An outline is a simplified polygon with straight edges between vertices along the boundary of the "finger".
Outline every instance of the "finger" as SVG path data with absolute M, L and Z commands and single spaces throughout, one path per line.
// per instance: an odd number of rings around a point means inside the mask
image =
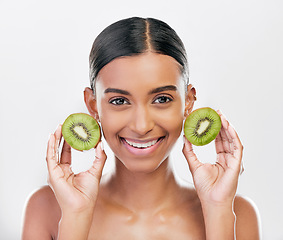
M 219 134 L 220 134 L 221 139 L 223 143 L 224 152 L 228 153 L 232 153 L 233 152 L 233 148 L 231 146 L 232 141 L 230 137 L 228 135 L 229 122 L 227 120 L 222 114 L 221 117 L 222 126 Z
M 218 111 L 218 112 L 221 117 L 223 124 L 224 128 L 226 129 L 225 133 L 230 144 L 230 146 L 231 152 L 236 160 L 238 160 L 238 164 L 241 164 L 241 169 L 244 169 L 241 163 L 242 160 L 243 146 L 240 140 L 238 135 L 233 127 L 228 121 L 225 116 L 220 112 L 222 111 Z M 240 170 L 242 171 L 244 170 Z
M 54 134 L 51 134 L 48 142 L 46 158 L 48 170 L 49 172 L 53 172 L 51 171 L 56 167 L 58 163 L 55 151 L 54 152 L 55 138 Z
M 55 147 L 55 151 L 57 154 L 59 150 L 59 146 L 62 138 L 62 126 L 60 123 L 55 131 L 54 135 L 55 137 L 55 142 L 54 149 Z
M 96 148 L 96 154 L 95 159 L 92 166 L 88 171 L 89 172 L 94 176 L 95 176 L 99 182 L 102 175 L 103 168 L 105 164 L 107 157 L 105 153 L 102 141 L 100 141 L 100 142 Z
M 229 143 L 230 147 L 229 145 L 230 150 L 234 157 L 238 158 L 236 159 L 241 159 L 242 157 L 242 153 L 243 147 L 238 135 L 233 127 L 228 121 L 222 113 L 221 118 L 223 122 L 224 129 L 226 129 L 225 134 L 225 138 L 226 136 Z
M 70 164 L 71 166 L 71 148 L 69 144 L 64 140 L 62 150 L 60 162 L 62 164 Z
M 222 140 L 220 133 L 220 131 L 215 140 L 215 144 L 216 152 L 217 154 L 222 153 L 224 152 L 224 148 Z
M 226 131 L 225 132 L 228 139 L 228 141 L 230 144 L 231 153 L 232 152 L 234 152 L 234 138 L 230 133 L 231 131 L 229 130 L 234 129 L 232 125 L 229 122 L 223 114 L 222 116 Z M 235 133 L 235 130 L 234 131 Z M 238 139 L 238 136 L 237 137 Z
M 233 141 L 233 153 L 235 158 L 239 161 L 243 160 L 242 159 L 243 150 L 243 146 L 240 140 L 238 135 L 233 127 L 230 125 L 228 129 L 229 134 L 231 138 Z
M 215 145 L 217 156 L 217 161 L 222 167 L 226 167 L 227 166 L 226 163 L 226 158 L 225 160 L 226 154 L 224 148 L 222 139 L 221 138 L 220 133 L 219 133 L 215 140 Z
M 194 173 L 202 164 L 198 159 L 193 150 L 192 145 L 184 136 L 184 140 L 183 153 L 188 163 L 190 170 L 193 176 Z
M 223 147 L 224 153 L 233 153 L 233 149 L 231 147 L 231 143 L 229 137 L 228 137 L 225 129 L 223 128 L 221 128 L 220 133 L 219 133 Z
M 234 154 L 233 153 L 234 149 L 233 142 L 233 138 L 231 138 L 231 137 L 228 130 L 231 125 L 227 119 L 224 115 L 219 109 L 218 111 L 217 111 L 221 119 L 222 125 L 221 132 L 220 130 L 220 135 L 223 140 L 223 144 L 224 150 L 225 151 L 228 153 Z
M 229 124 L 226 117 L 225 116 L 222 112 L 221 110 L 217 110 L 217 112 L 219 115 L 221 119 L 222 125 L 226 130 Z

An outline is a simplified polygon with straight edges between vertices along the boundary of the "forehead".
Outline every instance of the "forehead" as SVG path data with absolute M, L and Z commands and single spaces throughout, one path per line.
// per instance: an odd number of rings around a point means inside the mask
M 96 84 L 96 88 L 100 87 L 105 88 L 109 87 L 122 88 L 137 88 L 143 86 L 154 87 L 158 87 L 164 85 L 172 84 L 178 86 L 181 80 L 181 76 L 182 76 L 179 63 L 173 58 L 169 56 L 155 53 L 148 52 L 150 53 L 146 53 L 134 56 L 121 57 L 116 59 L 112 61 L 102 68 L 98 75 Z

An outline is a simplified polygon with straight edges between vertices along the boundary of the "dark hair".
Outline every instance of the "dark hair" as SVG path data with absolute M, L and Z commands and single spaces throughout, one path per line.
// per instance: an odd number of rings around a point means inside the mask
M 188 66 L 185 48 L 183 43 L 177 34 L 169 25 L 162 21 L 152 18 L 147 18 L 133 17 L 118 21 L 110 25 L 101 32 L 94 41 L 89 57 L 90 71 L 90 83 L 93 90 L 95 89 L 95 80 L 100 70 L 108 63 L 116 58 L 124 56 L 131 56 L 141 54 L 149 51 L 170 56 L 174 58 L 180 65 L 180 69 L 185 78 L 185 84 L 187 84 L 188 78 Z

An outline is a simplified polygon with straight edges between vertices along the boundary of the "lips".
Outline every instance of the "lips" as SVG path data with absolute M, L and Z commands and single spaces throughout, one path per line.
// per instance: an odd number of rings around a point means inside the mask
M 130 152 L 136 154 L 134 155 L 139 155 L 148 154 L 152 152 L 157 148 L 159 144 L 164 138 L 165 137 L 155 138 L 157 139 L 141 140 L 136 140 L 125 138 L 120 137 L 121 141 Z
M 155 144 L 157 143 L 158 139 L 155 140 L 142 143 L 140 142 L 135 142 L 125 139 L 126 142 L 133 147 L 138 148 L 145 148 L 150 147 Z

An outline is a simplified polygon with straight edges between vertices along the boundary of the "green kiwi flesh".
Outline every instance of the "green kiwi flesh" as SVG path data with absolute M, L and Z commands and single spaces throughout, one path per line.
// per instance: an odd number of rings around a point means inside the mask
M 101 133 L 99 125 L 95 119 L 91 116 L 87 114 L 83 113 L 74 113 L 67 117 L 62 126 L 62 134 L 66 142 L 73 148 L 81 151 L 90 149 L 96 147 L 101 138 Z
M 200 108 L 191 112 L 187 118 L 186 119 L 184 125 L 184 133 L 187 139 L 193 144 L 197 146 L 202 146 L 207 144 L 214 140 L 217 136 L 221 128 L 221 119 L 217 112 L 214 110 L 208 107 L 204 108 Z

